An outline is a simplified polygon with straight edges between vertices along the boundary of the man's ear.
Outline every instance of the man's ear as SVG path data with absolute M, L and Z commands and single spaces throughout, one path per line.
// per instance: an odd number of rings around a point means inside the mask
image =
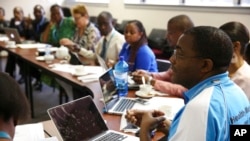
M 214 65 L 212 60 L 210 59 L 203 59 L 203 64 L 202 62 L 201 70 L 203 73 L 210 72 L 213 68 Z

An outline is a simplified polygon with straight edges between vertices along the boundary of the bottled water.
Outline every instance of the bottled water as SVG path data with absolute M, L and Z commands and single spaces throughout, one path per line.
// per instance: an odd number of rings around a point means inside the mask
M 50 45 L 46 45 L 45 50 L 45 55 L 50 55 Z
M 122 56 L 120 56 L 119 60 L 116 64 L 114 69 L 114 73 L 116 84 L 117 89 L 120 97 L 127 96 L 128 90 L 128 65 L 125 60 L 124 62 L 124 57 Z

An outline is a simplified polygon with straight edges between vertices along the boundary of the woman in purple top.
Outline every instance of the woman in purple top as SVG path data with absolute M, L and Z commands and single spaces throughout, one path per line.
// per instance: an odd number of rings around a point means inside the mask
M 120 56 L 124 56 L 125 61 L 129 64 L 129 71 L 132 72 L 138 69 L 141 69 L 146 70 L 150 72 L 158 72 L 157 67 L 156 58 L 154 54 L 147 44 L 147 38 L 144 26 L 143 25 L 140 21 L 136 20 L 132 20 L 127 23 L 124 34 L 126 42 L 123 46 L 123 47 L 119 55 Z

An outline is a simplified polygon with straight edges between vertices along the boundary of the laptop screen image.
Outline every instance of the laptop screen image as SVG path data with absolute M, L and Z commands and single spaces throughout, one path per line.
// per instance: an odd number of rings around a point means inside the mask
M 115 97 L 118 96 L 117 93 L 116 87 L 115 84 L 115 79 L 113 74 L 113 70 L 112 69 L 108 69 L 99 79 L 99 81 L 102 91 L 105 104 L 106 103 L 107 103 Z
M 86 98 L 81 98 L 77 100 L 61 105 L 48 109 L 48 113 L 51 118 L 56 126 L 60 134 L 64 141 L 75 141 L 88 140 L 93 137 L 103 132 L 108 130 L 108 128 L 99 112 L 91 98 Z
M 113 114 L 117 114 L 121 115 L 125 110 L 130 109 L 133 107 L 136 102 L 136 99 L 134 98 L 123 97 L 119 97 L 116 87 L 115 83 L 115 79 L 112 68 L 110 68 L 101 76 L 99 77 L 99 81 L 101 88 L 103 96 L 103 99 L 105 107 L 105 112 Z

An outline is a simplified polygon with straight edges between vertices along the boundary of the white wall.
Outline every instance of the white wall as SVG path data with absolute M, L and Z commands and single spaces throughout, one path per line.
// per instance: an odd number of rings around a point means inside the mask
M 166 22 L 172 17 L 179 14 L 186 14 L 190 16 L 196 25 L 209 25 L 217 27 L 229 21 L 237 21 L 241 22 L 247 26 L 250 31 L 250 8 L 246 8 L 242 10 L 235 8 L 204 8 L 174 7 L 160 6 L 156 7 L 148 6 L 134 6 L 124 5 L 123 0 L 110 0 L 110 3 L 105 5 L 101 4 L 86 4 L 90 15 L 97 16 L 101 11 L 106 10 L 111 12 L 115 18 L 117 18 L 119 23 L 124 19 L 137 19 L 142 21 L 148 34 L 152 28 L 161 28 L 166 29 Z M 6 19 L 12 17 L 12 11 L 13 7 L 17 5 L 22 6 L 26 15 L 29 13 L 32 15 L 33 6 L 38 3 L 44 6 L 48 12 L 50 5 L 56 3 L 64 5 L 71 7 L 71 6 L 75 5 L 74 0 L 14 0 L 0 0 L 0 5 L 6 9 Z

